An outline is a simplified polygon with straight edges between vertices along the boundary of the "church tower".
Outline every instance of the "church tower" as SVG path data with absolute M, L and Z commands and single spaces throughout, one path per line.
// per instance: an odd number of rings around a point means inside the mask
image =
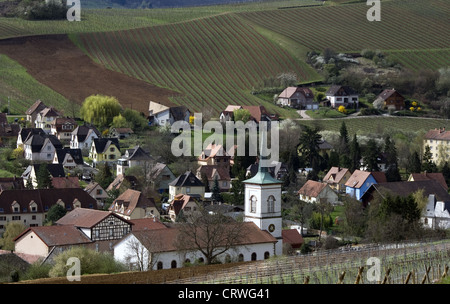
M 282 235 L 281 198 L 281 188 L 282 182 L 272 177 L 267 167 L 262 167 L 260 160 L 257 174 L 253 177 L 244 181 L 245 187 L 245 200 L 244 204 L 245 208 L 244 217 L 244 222 L 253 222 L 262 230 L 266 230 L 279 241 L 275 244 L 274 253 L 276 255 L 282 255 Z

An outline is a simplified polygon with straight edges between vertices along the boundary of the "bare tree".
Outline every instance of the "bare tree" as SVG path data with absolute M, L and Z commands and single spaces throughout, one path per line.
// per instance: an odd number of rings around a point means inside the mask
M 127 243 L 128 251 L 130 253 L 126 256 L 126 260 L 130 262 L 135 259 L 136 263 L 137 270 L 141 271 L 145 271 L 152 270 L 158 259 L 159 253 L 157 249 L 160 248 L 164 240 L 161 238 L 161 234 L 156 230 L 145 230 L 141 231 L 134 232 L 135 238 L 131 238 Z
M 179 231 L 177 241 L 177 246 L 180 251 L 199 251 L 204 255 L 206 264 L 210 264 L 220 255 L 224 253 L 241 243 L 246 234 L 243 223 L 236 221 L 220 212 L 214 212 L 210 213 L 201 206 L 198 206 L 198 212 L 194 213 L 186 217 L 186 222 L 179 224 Z

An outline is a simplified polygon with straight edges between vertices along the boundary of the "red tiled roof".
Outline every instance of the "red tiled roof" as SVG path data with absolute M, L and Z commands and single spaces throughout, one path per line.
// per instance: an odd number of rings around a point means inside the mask
M 134 224 L 132 227 L 132 231 L 149 230 L 162 229 L 167 228 L 160 220 L 154 217 L 152 218 L 133 219 L 129 221 Z
M 444 129 L 439 129 L 429 130 L 425 135 L 425 139 L 445 140 L 450 140 L 450 131 L 445 131 L 445 127 Z
M 324 182 L 330 182 L 339 183 L 341 180 L 349 170 L 347 168 L 333 167 L 332 166 L 323 179 Z M 334 179 L 330 180 L 332 176 L 332 178 Z
M 77 208 L 72 211 L 68 213 L 63 217 L 56 222 L 57 225 L 66 226 L 73 226 L 77 227 L 90 228 L 102 221 L 109 216 L 114 216 L 126 222 L 130 222 L 110 211 L 95 210 L 82 208 Z
M 422 173 L 411 173 L 411 177 L 412 181 L 419 181 L 430 180 L 434 180 L 440 183 L 444 188 L 444 189 L 448 190 L 448 186 L 442 173 L 429 173 L 426 172 Z
M 77 244 L 90 243 L 92 242 L 87 236 L 74 226 L 40 226 L 36 227 L 31 227 L 26 230 L 14 239 L 15 243 L 23 236 L 30 232 L 34 232 L 48 247 L 57 246 Z
M 319 182 L 314 181 L 312 180 L 308 180 L 298 192 L 298 194 L 300 194 L 313 197 L 317 197 L 320 193 L 327 185 L 327 184 Z
M 284 229 L 286 230 L 282 230 L 282 233 L 283 243 L 291 244 L 292 248 L 299 248 L 304 242 L 304 241 L 301 234 L 295 229 Z

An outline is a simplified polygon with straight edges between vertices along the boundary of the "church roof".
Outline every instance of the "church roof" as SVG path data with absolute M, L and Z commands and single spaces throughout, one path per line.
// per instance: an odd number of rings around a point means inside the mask
M 281 184 L 282 182 L 274 178 L 269 172 L 267 168 L 268 167 L 262 167 L 260 166 L 258 171 L 255 176 L 249 179 L 243 181 L 244 183 L 255 184 Z

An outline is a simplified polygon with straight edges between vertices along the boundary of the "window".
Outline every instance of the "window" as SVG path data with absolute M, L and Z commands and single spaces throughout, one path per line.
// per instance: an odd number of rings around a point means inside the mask
M 270 195 L 267 201 L 267 212 L 271 213 L 274 212 L 274 207 L 275 199 L 273 195 Z
M 257 200 L 255 196 L 253 194 L 250 199 L 250 212 L 255 213 L 256 211 L 256 202 Z
M 17 221 L 21 219 L 21 216 L 12 216 L 12 220 L 15 221 Z
M 270 257 L 270 253 L 266 251 L 264 254 L 264 259 L 268 259 Z
M 256 261 L 257 259 L 257 255 L 254 251 L 251 255 L 251 261 Z
M 160 260 L 157 264 L 157 269 L 159 270 L 163 269 L 163 264 Z
M 190 189 L 191 191 L 190 187 L 186 187 L 186 193 L 190 193 Z
M 102 193 L 102 189 L 97 189 L 97 195 L 101 195 Z
M 172 260 L 171 263 L 171 268 L 177 268 L 177 262 L 174 260 Z

